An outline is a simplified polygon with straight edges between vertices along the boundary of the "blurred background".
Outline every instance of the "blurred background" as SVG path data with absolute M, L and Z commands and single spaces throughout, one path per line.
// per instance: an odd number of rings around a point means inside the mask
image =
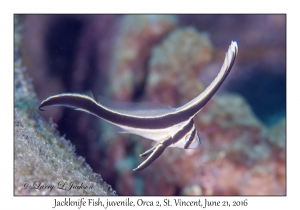
M 140 172 L 131 171 L 144 160 L 138 155 L 151 147 L 151 141 L 138 136 L 118 133 L 107 123 L 91 115 L 62 107 L 52 107 L 41 113 L 46 120 L 52 119 L 58 126 L 58 131 L 75 145 L 77 154 L 84 157 L 95 172 L 100 173 L 103 178 L 120 195 L 286 195 L 286 15 L 273 15 L 23 15 L 22 59 L 33 82 L 39 102 L 52 95 L 67 92 L 81 93 L 90 89 L 97 100 L 98 95 L 121 102 L 139 102 L 143 101 L 167 104 L 176 107 L 181 106 L 201 93 L 218 74 L 231 40 L 237 41 L 239 48 L 238 56 L 231 72 L 217 93 L 194 119 L 201 141 L 201 146 L 191 150 L 168 148 L 152 165 Z

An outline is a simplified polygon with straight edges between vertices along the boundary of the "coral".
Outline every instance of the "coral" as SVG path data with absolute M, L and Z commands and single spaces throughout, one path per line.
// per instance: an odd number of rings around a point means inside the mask
M 204 86 L 197 80 L 199 74 L 202 67 L 210 61 L 212 54 L 212 45 L 207 33 L 201 33 L 190 27 L 183 29 L 178 29 L 173 32 L 159 45 L 153 49 L 151 56 L 149 68 L 149 75 L 147 79 L 146 97 L 151 101 L 159 102 L 163 101 L 172 106 L 177 106 L 191 100 L 195 95 L 204 90 Z M 165 90 L 158 93 L 157 95 L 157 90 Z M 174 99 L 179 99 L 179 101 L 174 101 Z
M 54 125 L 45 123 L 40 116 L 36 114 L 35 118 L 28 118 L 26 112 L 20 111 L 16 108 L 14 113 L 15 117 L 15 135 L 14 166 L 14 177 L 15 195 L 116 195 L 109 185 L 104 182 L 99 174 L 94 173 L 88 164 L 86 164 L 84 158 L 76 156 L 74 151 L 75 149 L 71 143 L 62 137 L 59 136 Z M 92 189 L 74 189 L 68 190 L 72 182 L 76 185 L 92 186 Z M 35 189 L 42 186 L 54 186 L 52 190 L 48 188 L 44 189 Z M 66 182 L 65 187 L 66 191 L 58 188 L 62 186 L 61 182 Z
M 284 118 L 281 120 L 276 124 L 270 128 L 267 134 L 267 137 L 266 137 L 268 141 L 277 152 L 277 153 L 278 158 L 285 162 L 286 150 L 286 119 Z
M 119 27 L 117 32 L 118 36 L 116 37 L 112 49 L 111 57 L 108 74 L 109 76 L 111 86 L 110 91 L 110 95 L 119 100 L 130 100 L 134 99 L 136 90 L 142 90 L 147 74 L 147 70 L 146 63 L 150 56 L 152 48 L 156 44 L 167 34 L 175 28 L 176 24 L 176 17 L 169 15 L 127 15 L 122 17 L 119 23 Z
M 286 119 L 282 119 L 281 121 L 272 127 L 270 129 L 268 135 L 270 143 L 274 145 L 276 147 L 283 150 L 284 149 L 286 148 L 286 140 L 285 142 L 286 136 Z
M 100 175 L 95 173 L 85 161 L 82 157 L 76 156 L 74 146 L 63 137 L 59 136 L 53 123 L 46 123 L 38 113 L 38 108 L 36 96 L 29 78 L 26 74 L 25 68 L 22 64 L 20 51 L 22 23 L 19 16 L 15 16 L 15 57 L 14 64 L 15 86 L 14 133 L 14 194 L 17 195 L 117 195 L 110 186 L 104 182 Z M 64 190 L 57 188 L 65 183 L 64 189 L 69 189 L 72 182 L 77 186 L 87 186 L 92 188 L 82 189 L 78 189 Z M 49 186 L 53 186 L 52 190 Z

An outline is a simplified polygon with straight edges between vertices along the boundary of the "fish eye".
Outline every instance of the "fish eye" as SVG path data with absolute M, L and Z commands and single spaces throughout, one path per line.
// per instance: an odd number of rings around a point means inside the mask
M 191 143 L 192 143 L 195 136 L 195 133 L 193 132 L 190 133 L 185 136 L 185 142 L 184 149 L 186 149 L 190 148 Z
M 186 135 L 185 140 L 186 143 L 192 140 L 193 139 L 190 139 L 192 135 L 192 133 L 190 133 Z
M 200 140 L 198 134 L 196 130 L 192 130 L 194 131 L 190 133 L 185 136 L 185 142 L 184 149 L 192 149 L 198 147 L 200 144 Z

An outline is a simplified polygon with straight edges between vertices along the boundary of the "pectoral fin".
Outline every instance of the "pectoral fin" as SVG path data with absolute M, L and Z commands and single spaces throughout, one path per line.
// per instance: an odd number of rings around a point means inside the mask
M 148 155 L 150 153 L 152 154 L 143 162 L 136 168 L 135 167 L 134 171 L 140 171 L 146 168 L 147 167 L 153 162 L 162 154 L 166 147 L 165 148 L 164 144 L 159 143 L 158 145 L 154 147 L 142 154 L 144 156 Z

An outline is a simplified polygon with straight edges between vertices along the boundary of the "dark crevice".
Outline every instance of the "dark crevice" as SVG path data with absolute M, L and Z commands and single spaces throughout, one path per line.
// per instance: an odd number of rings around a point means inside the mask
M 48 54 L 48 67 L 49 76 L 58 77 L 62 79 L 66 89 L 69 89 L 71 80 L 72 70 L 73 72 L 72 66 L 80 32 L 82 28 L 82 22 L 77 19 L 62 16 L 52 23 L 49 28 L 46 37 L 46 43 L 45 43 Z
M 277 123 L 281 118 L 285 117 L 286 113 L 286 77 L 285 72 L 281 69 L 286 67 L 282 66 L 275 67 L 279 70 L 274 69 L 271 71 L 276 72 L 283 72 L 281 73 L 267 73 L 269 66 L 253 66 L 250 70 L 246 77 L 233 79 L 227 87 L 227 90 L 241 94 L 246 100 L 250 105 L 254 113 L 262 122 L 268 126 L 271 126 Z
M 181 194 L 181 188 L 178 186 L 176 186 L 175 189 L 174 196 L 180 196 Z

